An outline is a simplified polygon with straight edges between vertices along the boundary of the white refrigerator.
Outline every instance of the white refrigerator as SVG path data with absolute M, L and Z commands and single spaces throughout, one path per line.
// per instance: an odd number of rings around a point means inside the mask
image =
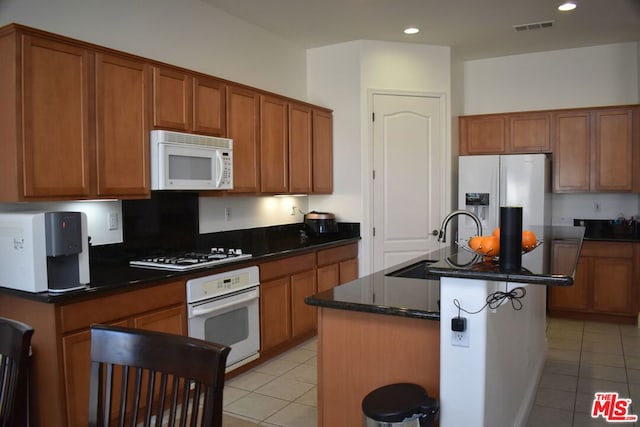
M 551 168 L 550 158 L 544 154 L 525 154 L 523 155 L 491 155 L 459 156 L 459 167 L 458 208 L 473 212 L 480 218 L 483 228 L 483 234 L 490 234 L 499 224 L 500 206 L 523 206 L 523 230 L 538 226 L 551 225 Z M 477 233 L 475 222 L 467 216 L 461 215 L 458 221 L 458 239 L 467 239 Z

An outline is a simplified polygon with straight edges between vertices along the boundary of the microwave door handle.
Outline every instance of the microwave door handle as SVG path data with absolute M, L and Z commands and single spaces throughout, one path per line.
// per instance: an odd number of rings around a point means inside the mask
M 193 316 L 201 316 L 212 312 L 217 311 L 235 306 L 257 299 L 255 295 L 250 296 L 230 303 L 219 305 L 215 307 L 206 309 L 194 308 L 193 311 Z
M 216 188 L 219 188 L 221 184 L 223 176 L 223 164 L 224 166 L 222 155 L 220 151 L 216 151 L 216 157 L 215 155 L 217 165 L 216 166 L 216 171 L 217 175 L 216 180 Z

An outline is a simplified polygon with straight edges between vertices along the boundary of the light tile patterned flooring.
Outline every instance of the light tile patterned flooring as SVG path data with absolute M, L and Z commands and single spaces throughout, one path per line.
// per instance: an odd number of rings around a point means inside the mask
M 530 415 L 527 427 L 554 427 L 627 426 L 640 427 L 640 423 L 607 423 L 603 418 L 593 419 L 589 416 L 595 392 L 618 392 L 619 396 L 640 402 L 640 329 L 634 326 L 549 318 L 547 328 L 548 355 L 538 389 L 535 404 Z M 287 427 L 317 427 L 316 363 L 317 359 L 316 340 L 312 339 L 268 362 L 226 382 L 224 396 L 224 427 L 280 426 Z M 631 413 L 640 415 L 640 404 L 632 404 Z
M 620 325 L 616 324 L 575 321 L 552 318 L 548 320 L 547 331 L 548 355 L 537 393 L 536 400 L 528 421 L 528 427 L 551 427 L 634 426 L 634 423 L 608 423 L 602 417 L 595 419 L 591 418 L 590 413 L 595 392 L 618 392 L 620 398 L 632 398 L 631 414 L 640 415 L 640 329 L 633 325 Z
M 317 427 L 317 391 L 316 387 L 317 351 L 317 340 L 313 338 L 277 357 L 245 373 L 226 381 L 224 393 L 224 427 L 280 426 L 285 427 Z

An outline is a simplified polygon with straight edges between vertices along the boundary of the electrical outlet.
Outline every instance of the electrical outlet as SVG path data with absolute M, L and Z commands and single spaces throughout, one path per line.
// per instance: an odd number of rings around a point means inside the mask
M 225 207 L 224 211 L 225 221 L 230 221 L 231 217 L 231 208 L 227 207 Z
M 468 347 L 469 347 L 469 334 L 468 329 L 464 331 L 451 331 L 451 343 L 453 346 Z
M 601 206 L 600 202 L 596 201 L 594 201 L 594 212 L 600 212 L 601 208 Z
M 118 228 L 118 213 L 116 212 L 109 212 L 108 215 L 108 230 L 117 230 Z

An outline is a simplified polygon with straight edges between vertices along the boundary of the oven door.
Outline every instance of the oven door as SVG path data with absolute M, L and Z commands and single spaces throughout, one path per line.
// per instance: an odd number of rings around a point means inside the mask
M 236 293 L 197 303 L 189 304 L 188 308 L 189 326 L 189 336 L 232 347 L 227 359 L 227 371 L 231 370 L 257 358 L 260 344 L 259 327 L 259 287 L 258 286 Z

